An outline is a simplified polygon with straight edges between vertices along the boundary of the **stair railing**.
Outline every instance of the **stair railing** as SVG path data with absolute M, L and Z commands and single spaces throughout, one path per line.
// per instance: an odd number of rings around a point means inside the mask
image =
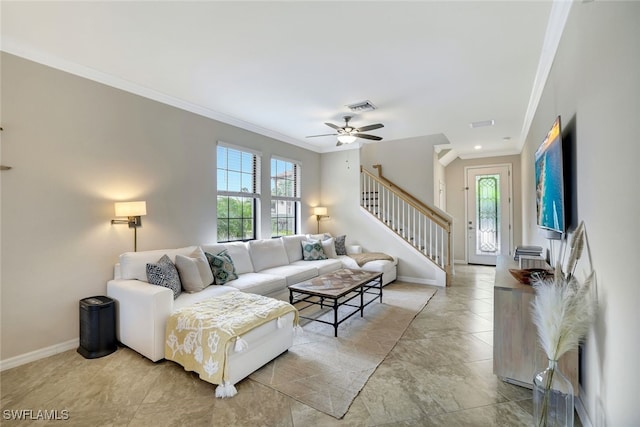
M 424 203 L 383 176 L 381 165 L 373 165 L 378 171 L 378 177 L 361 167 L 360 181 L 361 195 L 360 205 L 366 210 L 439 268 L 446 273 L 446 285 L 450 286 L 452 248 L 452 217 L 445 212 Z

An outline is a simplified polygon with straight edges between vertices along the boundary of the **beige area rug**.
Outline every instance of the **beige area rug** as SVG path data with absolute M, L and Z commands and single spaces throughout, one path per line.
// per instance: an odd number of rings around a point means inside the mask
M 274 389 L 318 410 L 340 419 L 345 415 L 354 400 L 378 366 L 394 347 L 411 322 L 436 292 L 434 288 L 424 285 L 404 283 L 391 283 L 383 289 L 383 303 L 375 302 L 366 307 L 362 319 L 358 313 L 340 325 L 338 331 L 338 338 L 334 337 L 333 326 L 301 319 L 304 333 L 295 336 L 293 346 L 285 353 L 252 374 L 249 378 Z M 331 320 L 334 313 L 324 311 L 320 318 Z

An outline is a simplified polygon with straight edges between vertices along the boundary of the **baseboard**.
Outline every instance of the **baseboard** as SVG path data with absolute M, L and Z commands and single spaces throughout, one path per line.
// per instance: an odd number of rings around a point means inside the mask
M 420 284 L 431 285 L 435 286 L 444 287 L 443 285 L 439 285 L 436 281 L 435 279 L 428 279 L 420 278 L 405 276 L 399 276 L 398 275 L 397 280 L 410 283 L 415 283 Z
M 68 341 L 40 349 L 4 360 L 0 360 L 0 371 L 3 371 L 41 359 L 66 351 L 79 347 L 79 339 L 77 338 Z
M 468 262 L 464 259 L 454 259 L 454 264 L 468 264 Z

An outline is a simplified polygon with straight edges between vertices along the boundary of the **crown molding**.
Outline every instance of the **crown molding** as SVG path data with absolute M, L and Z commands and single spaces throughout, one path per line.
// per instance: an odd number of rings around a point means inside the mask
M 518 152 L 521 152 L 524 145 L 531 126 L 554 61 L 558 48 L 573 2 L 572 0 L 554 0 L 551 9 L 541 53 L 527 109 L 525 115 L 521 132 L 517 147 Z
M 3 37 L 2 44 L 0 50 L 13 55 L 65 72 L 143 97 L 230 125 L 290 144 L 318 153 L 323 152 L 320 148 L 266 128 L 250 123 L 229 115 L 215 111 L 197 104 L 175 97 L 166 94 L 124 79 L 69 61 L 21 45 L 8 37 Z

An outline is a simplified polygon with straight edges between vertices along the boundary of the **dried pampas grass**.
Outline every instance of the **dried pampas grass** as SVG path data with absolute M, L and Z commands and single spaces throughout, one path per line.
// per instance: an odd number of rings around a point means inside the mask
M 566 352 L 576 347 L 587 334 L 595 312 L 595 305 L 591 293 L 591 288 L 594 281 L 594 272 L 582 284 L 572 276 L 568 280 L 560 275 L 555 276 L 554 280 L 540 281 L 534 284 L 536 295 L 532 303 L 533 321 L 537 328 L 539 341 L 541 346 L 550 360 L 557 360 Z
M 592 296 L 592 288 L 595 276 L 593 270 L 582 284 L 574 275 L 577 263 L 583 252 L 586 242 L 585 224 L 581 222 L 574 232 L 568 246 L 570 251 L 566 266 L 566 274 L 562 268 L 564 257 L 557 261 L 554 278 L 550 280 L 539 280 L 533 284 L 536 294 L 532 304 L 532 319 L 537 328 L 540 344 L 550 361 L 556 361 L 565 353 L 577 347 L 580 342 L 587 334 L 595 314 L 595 300 Z M 550 370 L 544 383 L 544 395 L 541 402 L 535 403 L 537 394 L 535 390 L 538 385 L 534 384 L 534 416 L 538 417 L 539 425 L 547 425 L 549 413 L 553 417 L 553 411 L 549 411 L 552 384 L 554 380 L 555 363 L 549 363 L 549 367 L 544 372 Z M 573 407 L 573 401 L 571 397 L 570 411 Z M 539 413 L 537 405 L 541 405 Z
M 562 261 L 557 262 L 553 279 L 536 281 L 533 285 L 536 291 L 536 295 L 532 303 L 532 313 L 533 321 L 537 328 L 540 344 L 550 360 L 557 360 L 566 352 L 576 347 L 587 334 L 595 313 L 595 300 L 592 296 L 592 289 L 595 279 L 593 271 L 582 284 L 577 280 L 574 275 L 576 265 L 582 254 L 585 246 L 586 235 L 584 223 L 582 221 L 574 232 L 569 243 L 570 252 L 566 267 L 566 274 L 562 268 Z

